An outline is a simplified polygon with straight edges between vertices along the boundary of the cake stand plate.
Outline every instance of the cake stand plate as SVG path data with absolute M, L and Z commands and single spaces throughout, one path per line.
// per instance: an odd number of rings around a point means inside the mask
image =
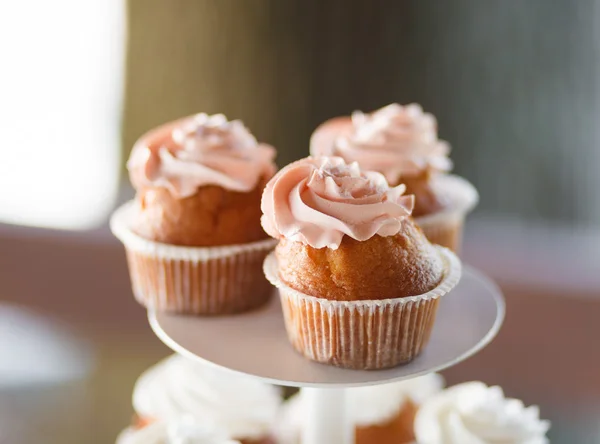
M 476 353 L 491 341 L 498 331 L 504 319 L 505 306 L 502 294 L 495 284 L 481 273 L 470 267 L 464 266 L 461 280 L 452 292 L 442 298 L 429 344 L 421 355 L 411 362 L 391 369 L 362 371 L 344 369 L 312 362 L 302 356 L 293 349 L 287 339 L 279 298 L 274 297 L 266 307 L 249 313 L 223 317 L 205 317 L 185 316 L 152 311 L 148 313 L 150 325 L 159 338 L 176 352 L 189 357 L 202 360 L 224 368 L 255 376 L 271 383 L 288 386 L 307 387 L 348 387 L 390 382 L 410 378 L 452 366 Z
M 279 299 L 275 296 L 266 307 L 249 313 L 223 317 L 196 317 L 148 311 L 150 326 L 163 342 L 179 354 L 230 370 L 259 378 L 267 382 L 287 386 L 306 387 L 304 394 L 308 415 L 302 440 L 303 444 L 317 444 L 328 443 L 349 444 L 354 442 L 354 428 L 350 421 L 345 388 L 399 381 L 450 367 L 473 355 L 487 345 L 497 333 L 504 319 L 505 305 L 501 292 L 493 282 L 472 267 L 464 266 L 461 281 L 450 293 L 442 298 L 429 344 L 420 356 L 411 362 L 391 369 L 363 371 L 344 369 L 312 362 L 295 351 L 287 340 Z

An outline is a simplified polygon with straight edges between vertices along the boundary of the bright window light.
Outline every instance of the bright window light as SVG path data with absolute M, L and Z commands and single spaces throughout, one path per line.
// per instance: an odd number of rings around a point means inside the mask
M 124 26 L 125 8 L 122 0 L 83 1 L 79 0 L 20 0 L 0 3 L 0 161 L 0 222 L 66 229 L 85 229 L 93 227 L 105 219 L 115 201 L 120 173 L 120 124 L 125 38 Z

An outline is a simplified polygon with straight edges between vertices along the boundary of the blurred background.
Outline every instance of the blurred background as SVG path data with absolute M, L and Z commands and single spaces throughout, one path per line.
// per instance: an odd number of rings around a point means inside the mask
M 114 207 L 133 196 L 123 165 L 137 136 L 159 123 L 200 111 L 242 119 L 260 139 L 278 147 L 280 166 L 307 154 L 309 134 L 323 120 L 359 109 L 369 111 L 392 102 L 418 102 L 439 118 L 440 136 L 452 144 L 455 172 L 469 179 L 479 190 L 482 201 L 467 225 L 463 258 L 497 280 L 507 296 L 507 320 L 497 339 L 481 353 L 444 373 L 449 384 L 474 379 L 503 386 L 507 394 L 541 406 L 542 417 L 552 419 L 552 443 L 600 443 L 600 213 L 600 26 L 600 0 L 550 2 L 539 0 L 370 1 L 330 0 L 125 0 L 0 2 L 0 250 L 0 444 L 110 444 L 131 419 L 131 389 L 138 374 L 169 352 L 151 333 L 143 311 L 132 299 L 122 246 L 108 231 L 107 220 Z

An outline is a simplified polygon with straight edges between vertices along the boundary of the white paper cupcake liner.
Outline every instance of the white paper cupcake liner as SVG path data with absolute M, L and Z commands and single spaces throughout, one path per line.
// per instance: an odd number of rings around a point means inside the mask
M 277 260 L 274 251 L 268 255 L 264 264 L 264 270 L 268 280 L 279 289 L 288 338 L 295 349 L 311 360 L 337 366 L 356 369 L 383 369 L 411 361 L 420 353 L 429 341 L 437 310 L 439 299 L 450 291 L 460 280 L 461 266 L 459 259 L 449 250 L 438 245 L 437 249 L 445 263 L 444 277 L 437 287 L 422 295 L 393 299 L 354 301 L 334 301 L 307 295 L 288 286 L 279 277 Z
M 129 202 L 118 209 L 111 218 L 110 224 L 112 232 L 125 246 L 134 296 L 138 302 L 147 307 L 162 311 L 206 315 L 227 314 L 246 311 L 267 303 L 272 289 L 261 271 L 262 263 L 266 255 L 274 248 L 276 241 L 270 239 L 239 245 L 212 247 L 190 247 L 170 245 L 144 239 L 129 229 L 135 206 L 135 202 Z
M 441 194 L 448 196 L 450 202 L 447 209 L 433 214 L 414 218 L 414 220 L 423 231 L 426 236 L 432 243 L 443 246 L 457 252 L 459 251 L 462 240 L 462 235 L 465 217 L 476 205 L 478 201 L 478 194 L 475 188 L 467 181 L 459 176 L 451 175 L 441 175 L 435 179 L 435 189 Z

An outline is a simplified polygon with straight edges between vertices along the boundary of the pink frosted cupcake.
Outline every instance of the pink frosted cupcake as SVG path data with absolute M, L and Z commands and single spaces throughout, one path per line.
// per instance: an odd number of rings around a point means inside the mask
M 315 130 L 311 139 L 311 155 L 340 156 L 348 162 L 358 161 L 362 169 L 382 172 L 392 187 L 401 183 L 406 185 L 408 193 L 415 195 L 414 219 L 432 242 L 455 250 L 459 249 L 465 215 L 476 205 L 478 197 L 476 191 L 472 185 L 460 177 L 447 174 L 453 165 L 448 157 L 449 149 L 447 142 L 438 139 L 436 119 L 430 114 L 424 112 L 418 104 L 404 106 L 393 104 L 368 114 L 356 112 L 350 117 L 338 117 L 325 122 Z
M 265 259 L 265 275 L 280 291 L 287 333 L 292 345 L 309 359 L 338 366 L 357 369 L 374 369 L 391 367 L 414 359 L 427 344 L 435 318 L 439 299 L 450 291 L 460 279 L 460 261 L 446 248 L 432 246 L 410 217 L 414 196 L 404 196 L 405 185 L 390 188 L 383 175 L 375 172 L 361 173 L 357 163 L 347 164 L 340 158 L 308 158 L 290 164 L 274 176 L 265 188 L 262 201 L 264 231 L 280 241 L 274 252 Z
M 275 153 L 274 147 L 259 143 L 240 121 L 229 121 L 222 115 L 198 114 L 163 125 L 142 136 L 135 145 L 128 163 L 131 181 L 137 191 L 135 199 L 115 212 L 111 220 L 112 231 L 125 245 L 135 298 L 143 305 L 165 311 L 198 314 L 226 314 L 244 311 L 263 305 L 270 296 L 270 286 L 261 273 L 262 262 L 274 244 L 260 226 L 260 200 L 264 186 L 276 170 L 273 160 Z

